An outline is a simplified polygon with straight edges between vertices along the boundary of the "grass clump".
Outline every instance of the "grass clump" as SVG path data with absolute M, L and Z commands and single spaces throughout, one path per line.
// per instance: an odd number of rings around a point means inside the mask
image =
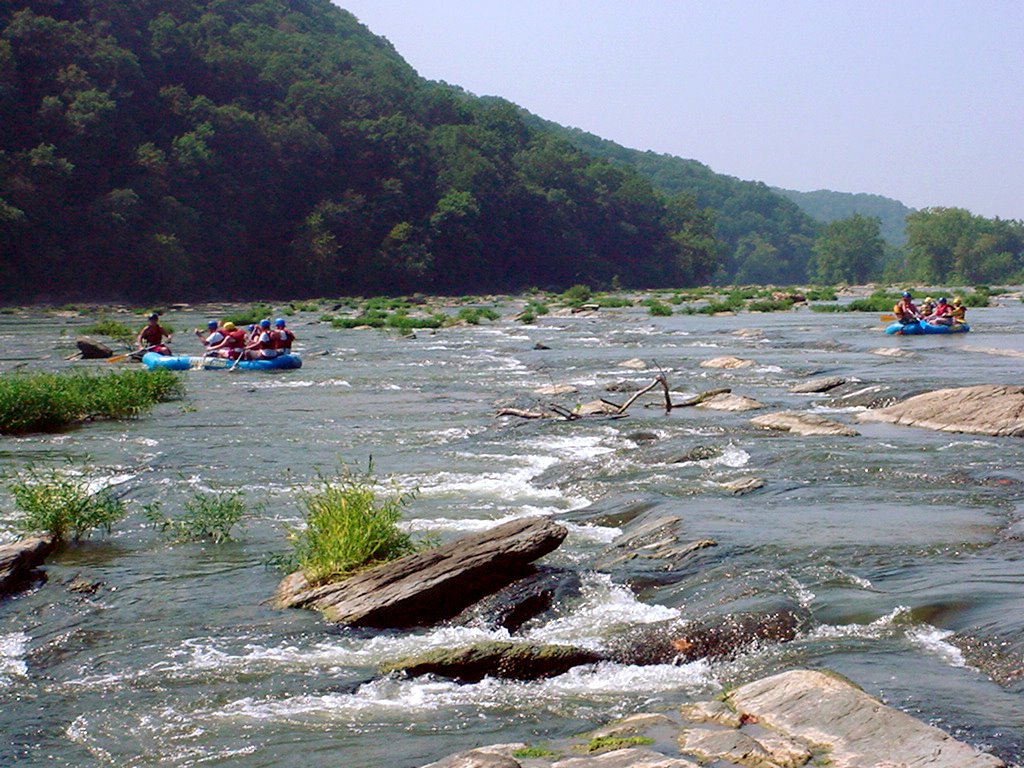
M 216 544 L 231 541 L 231 529 L 241 521 L 247 511 L 242 491 L 234 490 L 216 493 L 197 492 L 185 505 L 185 514 L 177 518 L 170 518 L 162 513 L 158 505 L 151 505 L 145 508 L 144 513 L 147 519 L 153 527 L 173 541 L 180 542 L 192 542 L 209 541 Z
M 751 301 L 747 307 L 750 312 L 766 312 L 787 311 L 792 309 L 794 302 L 789 299 L 761 299 Z
M 126 371 L 97 374 L 82 372 L 60 373 L 14 373 L 0 376 L 0 434 L 24 434 L 34 432 L 54 432 L 85 420 L 133 417 L 147 411 L 156 403 L 179 398 L 183 393 L 183 380 L 172 371 L 157 370 L 153 371 Z
M 126 517 L 127 511 L 122 501 L 114 496 L 110 488 L 93 490 L 89 481 L 83 476 L 76 476 L 54 469 L 43 471 L 30 468 L 26 476 L 11 483 L 10 490 L 20 514 L 15 525 L 26 533 L 45 531 L 61 543 L 69 538 L 76 541 L 99 529 L 109 534 L 114 523 Z
M 671 316 L 673 313 L 671 306 L 655 298 L 643 300 L 642 304 L 648 307 L 649 314 L 653 316 Z
M 416 548 L 410 535 L 397 527 L 403 511 L 412 498 L 411 494 L 394 491 L 389 494 L 381 494 L 371 475 L 372 468 L 364 474 L 355 474 L 347 470 L 336 480 L 319 475 L 313 489 L 302 494 L 305 528 L 288 531 L 293 550 L 291 556 L 283 558 L 283 564 L 300 569 L 311 585 L 322 584 L 412 552 Z
M 578 307 L 590 301 L 593 295 L 592 289 L 588 285 L 578 284 L 570 288 L 560 295 L 560 298 L 565 305 L 571 307 Z
M 500 319 L 500 314 L 492 308 L 462 307 L 455 318 L 455 322 L 462 321 L 472 325 L 478 325 L 482 319 L 492 321 L 496 321 Z
M 223 317 L 222 322 L 231 322 L 237 326 L 243 328 L 251 324 L 259 323 L 260 320 L 267 318 L 274 314 L 272 305 L 260 303 L 251 305 L 246 308 L 240 309 Z
M 845 311 L 864 312 L 879 312 L 886 313 L 891 312 L 895 304 L 900 301 L 901 297 L 899 293 L 891 293 L 884 290 L 878 290 L 866 298 L 854 300 L 845 306 Z
M 582 746 L 582 750 L 591 754 L 601 752 L 607 752 L 633 746 L 648 745 L 654 743 L 654 739 L 648 737 L 638 736 L 621 737 L 607 736 L 596 737 L 591 739 L 588 744 Z
M 557 756 L 559 753 L 539 747 L 533 747 L 527 746 L 515 750 L 511 753 L 513 758 L 545 758 Z
M 81 328 L 83 333 L 89 335 L 97 335 L 104 336 L 129 345 L 132 345 L 137 335 L 137 330 L 130 327 L 124 323 L 116 320 L 102 317 L 90 325 Z

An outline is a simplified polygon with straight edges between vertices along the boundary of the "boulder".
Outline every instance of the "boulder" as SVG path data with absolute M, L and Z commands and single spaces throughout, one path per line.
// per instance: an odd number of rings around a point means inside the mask
M 941 730 L 887 706 L 839 676 L 806 670 L 792 670 L 742 686 L 728 694 L 727 702 L 743 717 L 756 720 L 761 725 L 825 750 L 830 768 L 863 768 L 867 766 L 919 766 L 931 768 L 1004 768 L 1003 761 L 956 740 Z
M 113 356 L 113 350 L 104 344 L 88 337 L 84 336 L 79 336 L 76 340 L 76 345 L 80 352 L 83 359 L 104 359 Z
M 796 608 L 784 608 L 779 610 L 739 613 L 680 624 L 677 620 L 636 626 L 610 642 L 612 658 L 619 663 L 637 665 L 684 663 L 703 658 L 716 659 L 730 658 L 762 641 L 781 643 L 791 641 L 808 622 L 807 612 Z
M 552 396 L 568 394 L 575 394 L 579 392 L 576 386 L 569 384 L 550 384 L 533 390 L 535 394 L 548 396 Z
M 750 338 L 759 339 L 765 336 L 764 330 L 760 328 L 742 328 L 731 332 L 731 335 L 741 338 Z
M 500 641 L 488 641 L 456 649 L 438 649 L 382 666 L 382 674 L 401 673 L 412 677 L 428 674 L 449 678 L 465 683 L 478 682 L 486 677 L 521 680 L 534 680 L 559 675 L 573 667 L 603 661 L 605 657 L 597 653 L 571 646 L 557 645 L 545 645 Z
M 701 402 L 696 404 L 697 407 L 714 410 L 737 412 L 759 409 L 766 406 L 752 398 L 728 393 L 722 393 L 706 399 Z
M 680 715 L 689 722 L 702 723 L 715 723 L 730 728 L 739 728 L 742 724 L 741 718 L 722 701 L 714 700 L 685 704 L 680 707 Z
M 357 626 L 404 627 L 429 624 L 453 617 L 468 606 L 531 572 L 530 563 L 556 549 L 565 538 L 568 530 L 545 517 L 519 518 L 427 551 L 409 555 L 356 574 L 340 581 L 314 586 L 309 584 L 301 572 L 292 573 L 280 583 L 273 602 L 276 607 L 305 607 L 320 610 L 328 620 Z
M 764 487 L 765 483 L 763 479 L 755 477 L 744 477 L 721 483 L 721 488 L 727 492 L 734 495 L 743 495 L 754 491 Z
M 753 768 L 782 768 L 770 760 L 770 755 L 766 748 L 751 736 L 739 730 L 731 729 L 724 730 L 720 729 L 690 728 L 682 731 L 679 736 L 679 746 L 681 751 L 694 755 L 703 763 L 710 763 L 724 760 L 736 764 Z
M 634 358 L 618 363 L 619 367 L 628 368 L 634 370 L 645 370 L 647 366 L 646 362 L 639 358 Z
M 34 571 L 55 548 L 55 540 L 49 536 L 33 536 L 8 544 L 0 546 L 0 596 L 13 593 L 32 580 Z
M 793 386 L 789 391 L 796 394 L 825 392 L 840 386 L 846 382 L 845 378 L 837 376 L 829 376 L 810 380 Z
M 717 542 L 709 539 L 694 541 L 682 541 L 680 536 L 684 523 L 679 516 L 671 515 L 651 514 L 631 521 L 623 526 L 623 533 L 598 555 L 593 566 L 596 570 L 612 570 L 628 561 L 633 566 L 643 563 L 656 571 L 671 571 L 695 552 L 704 548 L 717 546 Z
M 601 400 L 596 400 L 581 404 L 574 412 L 574 413 L 580 416 L 611 415 L 616 415 L 620 414 L 620 408 L 614 404 Z
M 707 368 L 716 368 L 729 369 L 744 368 L 752 366 L 755 362 L 751 360 L 742 359 L 732 356 L 722 356 L 700 362 L 700 367 Z
M 859 420 L 869 422 L 882 422 L 949 432 L 979 434 L 997 436 L 1024 436 L 1024 387 L 1004 385 L 980 385 L 969 387 L 944 389 L 920 394 L 889 406 L 857 414 Z
M 712 446 L 697 445 L 682 453 L 667 459 L 667 463 L 689 463 L 709 460 L 716 458 L 721 455 L 722 449 Z
M 489 628 L 503 628 L 512 633 L 516 632 L 527 622 L 551 610 L 554 605 L 561 605 L 578 596 L 581 589 L 581 579 L 576 571 L 561 568 L 541 567 L 537 572 L 515 582 L 488 596 L 461 612 L 452 622 L 458 624 L 481 624 Z
M 856 430 L 838 422 L 819 415 L 802 412 L 787 411 L 766 414 L 752 418 L 751 423 L 757 426 L 769 429 L 784 431 L 806 436 L 820 435 L 831 436 L 855 436 L 859 434 Z

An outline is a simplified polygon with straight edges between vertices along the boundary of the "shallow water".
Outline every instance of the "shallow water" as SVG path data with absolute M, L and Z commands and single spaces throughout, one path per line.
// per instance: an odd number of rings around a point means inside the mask
M 222 545 L 170 544 L 153 533 L 137 512 L 107 536 L 69 549 L 48 563 L 49 583 L 0 605 L 0 765 L 79 766 L 418 766 L 464 747 L 493 742 L 543 743 L 620 715 L 712 696 L 724 687 L 797 666 L 834 668 L 885 701 L 1014 762 L 1024 751 L 1024 685 L 1002 687 L 968 664 L 948 637 L 955 632 L 1020 644 L 1024 625 L 1022 544 L 1008 533 L 1021 516 L 1024 440 L 953 435 L 881 425 L 858 425 L 861 438 L 805 438 L 757 431 L 745 415 L 689 408 L 663 412 L 653 391 L 623 419 L 540 423 L 494 417 L 500 405 L 627 398 L 604 387 L 620 380 L 646 385 L 662 367 L 677 398 L 727 386 L 777 409 L 809 408 L 853 425 L 856 410 L 821 395 L 790 395 L 787 388 L 810 375 L 838 375 L 910 391 L 982 383 L 1019 383 L 1020 357 L 995 352 L 1024 352 L 1024 304 L 1006 299 L 1001 306 L 971 312 L 972 334 L 887 338 L 873 317 L 795 312 L 766 315 L 650 317 L 641 309 L 604 310 L 593 317 L 546 318 L 529 328 L 510 321 L 401 337 L 373 331 L 338 331 L 305 315 L 292 318 L 306 366 L 277 374 L 208 371 L 186 372 L 188 397 L 134 421 L 90 424 L 65 434 L 0 439 L 4 468 L 17 472 L 31 462 L 86 462 L 139 503 L 158 500 L 174 515 L 196 490 L 242 488 L 255 509 L 236 541 Z M 783 599 L 810 609 L 813 625 L 792 643 L 760 647 L 729 661 L 638 667 L 602 663 L 536 683 L 484 682 L 461 686 L 443 680 L 378 678 L 376 666 L 414 651 L 507 634 L 466 627 L 378 633 L 333 628 L 308 611 L 274 611 L 264 604 L 282 575 L 263 564 L 302 516 L 296 492 L 343 462 L 364 468 L 372 455 L 375 473 L 419 494 L 407 511 L 410 529 L 446 539 L 521 515 L 541 514 L 571 521 L 569 539 L 547 560 L 583 570 L 584 598 L 544 623 L 526 625 L 526 638 L 602 648 L 615 634 L 639 623 L 700 616 L 739 600 L 753 607 Z M 717 540 L 673 583 L 650 584 L 637 593 L 588 566 L 618 530 L 592 523 L 589 504 L 609 518 L 640 500 L 685 518 L 689 538 Z M 6 315 L 0 317 L 0 369 L 81 367 L 61 360 L 83 319 Z M 765 488 L 740 498 L 726 495 L 719 483 L 747 476 L 765 479 Z M 207 318 L 180 311 L 165 317 L 179 332 L 178 352 L 190 350 L 187 330 Z M 753 359 L 753 367 L 731 370 L 699 368 L 699 362 L 723 354 Z M 698 445 L 716 448 L 715 458 L 680 465 L 670 459 Z M 78 574 L 103 586 L 92 596 L 68 592 L 62 585 Z M 532 396 L 535 387 L 574 383 L 580 395 Z M 12 500 L 0 499 L 0 538 L 11 538 Z M 906 359 L 874 354 L 879 347 L 913 351 Z M 648 361 L 645 372 L 619 366 L 630 357 Z M 733 335 L 757 326 L 762 339 Z

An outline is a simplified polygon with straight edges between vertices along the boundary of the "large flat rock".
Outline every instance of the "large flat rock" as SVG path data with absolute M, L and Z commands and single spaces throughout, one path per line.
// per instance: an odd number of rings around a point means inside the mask
M 949 734 L 885 705 L 841 677 L 816 671 L 793 670 L 741 686 L 729 695 L 728 702 L 742 716 L 755 717 L 760 724 L 800 740 L 827 748 L 830 768 L 857 768 L 909 766 L 935 768 L 1000 768 L 1006 765 L 1002 761 L 954 739 Z
M 340 581 L 312 587 L 299 571 L 281 581 L 274 599 L 275 607 L 304 607 L 318 609 L 331 621 L 359 626 L 384 627 L 407 627 L 434 623 L 452 617 L 478 600 L 529 574 L 532 562 L 557 548 L 565 538 L 568 530 L 546 518 L 534 517 L 514 520 L 427 551 L 406 556 L 359 573 Z
M 859 434 L 856 430 L 841 423 L 816 414 L 792 411 L 782 411 L 757 416 L 751 419 L 751 423 L 760 427 L 807 436 L 823 435 L 828 436 L 855 436 Z
M 1024 436 L 1024 387 L 1003 385 L 979 385 L 968 387 L 937 390 L 914 396 L 890 406 L 860 413 L 857 418 L 862 421 L 890 423 L 950 432 L 1004 436 Z

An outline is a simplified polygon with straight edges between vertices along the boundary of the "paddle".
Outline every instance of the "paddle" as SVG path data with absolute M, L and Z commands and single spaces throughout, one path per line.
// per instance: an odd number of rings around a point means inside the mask
M 110 357 L 106 359 L 107 363 L 119 362 L 126 359 L 139 352 L 145 352 L 154 349 L 157 345 L 151 345 L 151 346 L 139 349 L 140 350 L 133 350 L 127 353 Z
M 882 322 L 892 322 L 896 320 L 896 316 L 893 314 L 882 314 L 880 318 Z
M 228 370 L 233 371 L 239 362 L 242 358 L 244 353 L 240 352 Z

